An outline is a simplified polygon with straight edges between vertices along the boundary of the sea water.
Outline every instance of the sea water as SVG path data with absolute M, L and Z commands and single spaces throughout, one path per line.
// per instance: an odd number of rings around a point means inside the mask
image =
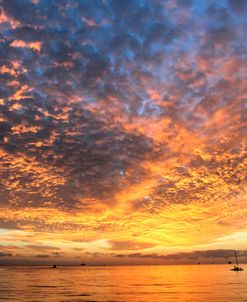
M 191 302 L 218 302 L 237 301 L 235 302 L 247 301 L 247 271 L 239 272 L 230 271 L 230 266 L 222 265 L 189 265 L 159 266 L 78 266 L 74 267 L 58 266 L 55 270 L 48 267 L 29 266 L 23 267 L 0 267 L 0 301 L 21 301 L 72 302 L 115 301 L 134 302 L 141 301 L 146 302 L 177 301 L 182 302 L 186 301 Z

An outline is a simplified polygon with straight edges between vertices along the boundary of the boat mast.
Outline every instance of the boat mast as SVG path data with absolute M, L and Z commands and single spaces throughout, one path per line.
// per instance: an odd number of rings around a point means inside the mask
M 239 266 L 238 261 L 236 250 L 234 251 L 235 253 L 235 255 L 237 267 Z

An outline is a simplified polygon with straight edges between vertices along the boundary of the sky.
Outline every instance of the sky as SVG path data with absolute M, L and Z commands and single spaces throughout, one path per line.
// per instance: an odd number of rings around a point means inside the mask
M 247 88 L 246 83 L 247 63 L 247 1 L 237 0 L 49 0 L 0 0 L 0 264 L 63 263 L 111 264 L 172 263 L 225 263 L 233 258 L 233 249 L 238 249 L 240 261 L 247 261 L 247 195 L 246 188 Z

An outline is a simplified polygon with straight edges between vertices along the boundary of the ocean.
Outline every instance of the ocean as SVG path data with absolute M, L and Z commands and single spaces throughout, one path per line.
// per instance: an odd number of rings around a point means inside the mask
M 97 301 L 120 302 L 159 302 L 163 301 L 167 302 L 171 301 L 188 302 L 218 302 L 237 301 L 235 302 L 247 301 L 247 271 L 239 272 L 230 271 L 231 266 L 227 265 L 178 265 L 170 266 L 165 266 L 73 266 L 62 266 L 52 269 L 48 267 L 30 266 L 8 267 L 0 266 L 0 301 L 15 301 L 22 302 L 27 301 L 38 302 L 42 301 L 49 302 L 92 302 Z

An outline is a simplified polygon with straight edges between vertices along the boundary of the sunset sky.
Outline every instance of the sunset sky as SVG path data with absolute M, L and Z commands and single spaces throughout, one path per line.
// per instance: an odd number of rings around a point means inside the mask
M 238 250 L 241 261 L 247 261 L 247 194 L 246 189 L 247 143 L 247 1 L 236 0 L 59 0 L 0 0 L 0 264 L 15 263 L 70 263 L 109 264 L 227 262 L 233 258 L 232 248 Z

